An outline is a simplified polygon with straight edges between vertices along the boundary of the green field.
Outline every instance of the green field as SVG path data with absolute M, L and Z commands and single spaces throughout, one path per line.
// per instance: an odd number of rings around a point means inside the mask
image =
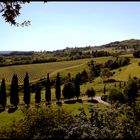
M 86 59 L 82 60 L 70 61 L 58 62 L 48 63 L 36 64 L 22 65 L 12 66 L 0 67 L 0 78 L 3 78 L 3 76 L 8 84 L 11 83 L 11 80 L 14 73 L 16 73 L 18 77 L 19 83 L 20 84 L 24 83 L 23 82 L 24 77 L 26 72 L 28 72 L 30 78 L 30 82 L 38 80 L 42 78 L 46 77 L 47 73 L 50 73 L 51 76 L 57 74 L 57 72 L 72 68 L 75 68 L 79 66 L 84 65 L 88 60 L 89 62 L 89 59 Z
M 89 117 L 90 113 L 89 112 L 89 107 L 92 106 L 102 109 L 105 109 L 106 107 L 105 105 L 100 103 L 96 104 L 84 102 L 84 103 L 67 104 L 64 104 L 60 107 L 56 105 L 51 105 L 51 108 L 49 109 L 53 109 L 62 108 L 68 111 L 73 115 L 79 114 L 80 111 L 79 110 L 82 106 L 84 110 L 88 117 Z M 1 112 L 0 115 L 0 128 L 5 127 L 3 128 L 8 128 L 12 127 L 12 124 L 13 126 L 15 121 L 15 123 L 17 122 L 24 118 L 24 114 L 21 110 L 20 108 L 24 108 L 24 106 L 20 105 L 18 110 L 17 110 L 13 113 L 9 113 L 6 111 Z M 31 107 L 35 107 L 35 103 L 34 105 L 31 105 Z
M 36 64 L 21 65 L 13 66 L 0 67 L 0 79 L 5 78 L 7 84 L 10 84 L 11 82 L 12 77 L 15 72 L 18 76 L 19 84 L 22 84 L 24 79 L 25 73 L 28 72 L 30 78 L 30 82 L 36 81 L 42 78 L 45 78 L 48 72 L 49 74 L 50 72 L 50 77 L 56 76 L 57 72 L 60 72 L 61 75 L 64 76 L 71 72 L 72 75 L 74 75 L 79 72 L 83 70 L 85 68 L 86 70 L 87 65 L 86 65 L 88 61 L 89 61 L 93 58 L 88 58 L 90 59 L 83 59 L 71 61 L 55 62 L 48 63 Z M 95 61 L 102 63 L 106 61 L 110 57 L 103 57 L 99 58 L 94 58 Z
M 111 57 L 100 57 L 98 58 L 94 58 L 84 59 L 72 61 L 57 62 L 49 63 L 38 64 L 22 65 L 17 66 L 1 67 L 0 70 L 0 78 L 4 77 L 5 78 L 7 83 L 9 84 L 10 82 L 14 72 L 18 74 L 19 79 L 19 83 L 22 84 L 25 73 L 26 72 L 28 72 L 30 77 L 30 82 L 38 80 L 46 76 L 48 72 L 50 73 L 50 77 L 52 77 L 56 76 L 57 72 L 60 72 L 60 76 L 65 76 L 70 72 L 73 77 L 76 73 L 83 71 L 81 70 L 86 69 L 87 69 L 87 62 L 91 60 L 92 59 L 96 61 L 98 63 L 103 63 L 107 61 Z M 122 67 L 118 69 L 114 70 L 115 72 L 114 76 L 113 76 L 109 78 L 113 78 L 117 80 L 128 80 L 128 79 L 130 73 L 132 77 L 135 76 L 140 78 L 140 66 L 138 66 L 138 61 L 139 63 L 140 59 L 133 58 L 131 57 L 130 65 Z M 11 114 L 8 114 L 7 110 L 1 113 L 0 114 L 0 127 L 9 126 L 11 126 L 13 121 L 18 121 L 24 117 L 23 113 L 19 108 L 18 110 Z M 103 79 L 99 77 L 96 77 L 92 83 L 88 82 L 82 85 L 81 86 L 81 95 L 86 93 L 85 92 L 88 88 L 92 87 L 96 90 L 96 94 L 97 96 L 101 96 L 103 94 L 103 90 L 104 86 Z M 70 104 L 72 105 L 65 104 L 61 107 L 68 110 L 74 114 L 78 113 L 80 111 L 78 111 L 80 107 L 83 107 L 87 115 L 89 116 L 89 112 L 88 108 L 90 104 L 86 102 L 82 104 L 80 103 Z M 42 104 L 46 105 L 45 104 L 45 90 L 42 90 L 41 98 Z M 31 97 L 31 106 L 35 106 L 35 94 L 33 93 Z M 99 108 L 103 108 L 106 106 L 103 104 L 100 103 L 96 104 L 91 104 Z M 52 100 L 55 100 L 55 89 L 53 88 L 51 89 L 52 95 Z M 24 104 L 23 99 L 23 93 L 20 93 L 20 105 Z M 108 90 L 114 86 L 114 83 L 109 83 L 108 82 L 107 87 Z M 7 105 L 10 105 L 10 100 L 8 96 L 7 101 Z M 62 90 L 63 86 L 63 84 L 61 88 Z

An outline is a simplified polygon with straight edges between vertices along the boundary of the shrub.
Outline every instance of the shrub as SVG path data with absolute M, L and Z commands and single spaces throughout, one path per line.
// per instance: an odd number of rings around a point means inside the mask
M 108 95 L 102 95 L 101 98 L 101 100 L 106 101 L 107 101 Z
M 114 79 L 109 79 L 102 81 L 105 83 L 109 83 L 116 82 L 116 80 Z

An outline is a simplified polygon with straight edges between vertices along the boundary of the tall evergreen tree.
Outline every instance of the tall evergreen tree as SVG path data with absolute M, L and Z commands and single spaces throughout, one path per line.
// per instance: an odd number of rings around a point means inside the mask
M 77 75 L 76 73 L 75 82 L 75 96 L 77 97 L 77 101 L 80 95 L 80 73 L 78 73 Z
M 29 78 L 27 71 L 24 79 L 24 95 L 23 99 L 25 104 L 29 105 L 30 103 L 30 92 L 29 79 Z
M 104 95 L 106 92 L 106 85 L 104 85 Z
M 46 91 L 45 98 L 48 103 L 51 101 L 51 85 L 49 77 L 49 72 L 47 75 L 46 89 Z
M 14 105 L 15 106 L 17 106 L 19 102 L 18 88 L 18 78 L 16 74 L 14 74 L 12 79 L 10 91 L 10 103 Z
M 58 101 L 59 102 L 61 95 L 61 83 L 59 73 L 57 73 L 56 81 L 55 90 L 56 98 Z
M 121 80 L 119 83 L 119 84 L 120 89 L 122 85 L 121 84 Z
M 3 78 L 2 80 L 0 92 L 0 106 L 1 104 L 4 108 L 6 105 L 7 100 L 6 95 L 6 90 L 5 79 Z
M 40 103 L 41 99 L 41 89 L 39 85 L 39 82 L 36 86 L 35 95 L 35 103 Z

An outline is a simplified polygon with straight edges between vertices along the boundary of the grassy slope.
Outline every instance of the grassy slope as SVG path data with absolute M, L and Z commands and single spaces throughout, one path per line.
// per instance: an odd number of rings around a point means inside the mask
M 136 58 L 132 58 L 131 60 L 131 64 L 130 64 L 127 66 L 121 68 L 121 71 L 118 70 L 120 69 L 114 70 L 116 73 L 113 77 L 114 78 L 117 80 L 128 80 L 129 75 L 130 73 L 131 77 L 137 76 L 136 77 L 140 78 L 140 66 L 138 66 L 138 62 L 140 62 L 140 59 Z
M 55 74 L 55 70 L 57 73 L 60 69 L 61 72 L 64 68 L 64 70 L 69 68 L 74 68 L 74 66 L 78 66 L 79 65 L 84 64 L 91 59 L 85 59 L 81 60 L 70 61 L 58 62 L 49 63 L 37 64 L 21 65 L 16 66 L 0 67 L 0 79 L 4 77 L 5 77 L 7 83 L 10 83 L 13 75 L 13 73 L 17 73 L 19 79 L 19 83 L 23 83 L 23 79 L 25 75 L 26 72 L 28 72 L 30 77 L 30 82 L 36 80 L 38 80 L 42 78 L 46 77 L 47 73 L 48 73 L 52 74 L 51 73 Z
M 76 74 L 80 70 L 84 68 L 86 68 L 86 62 L 90 60 L 91 59 L 83 59 L 85 60 L 80 60 L 65 62 L 50 63 L 49 65 L 47 64 L 38 64 L 35 70 L 39 73 L 38 71 L 41 70 L 42 67 L 48 67 L 47 71 L 52 70 L 53 72 L 52 77 L 56 75 L 56 74 L 60 69 L 60 75 L 63 76 L 67 75 L 68 72 L 71 72 L 72 75 Z M 136 76 L 140 78 L 140 66 L 138 66 L 138 61 L 139 63 L 140 59 L 132 58 L 131 59 L 131 64 L 127 66 L 121 68 L 121 71 L 118 70 L 120 69 L 114 70 L 116 72 L 114 76 L 111 78 L 114 78 L 118 80 L 127 80 L 130 73 L 132 77 L 133 76 Z M 0 127 L 8 125 L 12 125 L 12 121 L 14 120 L 16 121 L 20 120 L 23 116 L 23 113 L 19 110 L 17 110 L 17 111 L 11 114 L 9 114 L 5 111 L 1 113 L 0 114 Z M 94 87 L 97 92 L 97 94 L 103 94 L 103 87 L 104 85 L 102 79 L 98 77 L 98 78 L 95 79 L 93 83 L 87 83 L 83 85 L 81 85 L 81 93 L 84 94 L 85 94 L 86 89 L 90 87 Z M 75 114 L 77 112 L 79 107 L 83 106 L 87 114 L 88 115 L 89 115 L 88 108 L 88 104 L 84 104 L 76 103 L 77 104 L 67 105 L 63 105 L 63 108 L 67 109 Z M 110 58 L 108 57 L 103 57 L 99 58 L 94 59 L 98 62 L 102 63 L 106 61 Z M 52 100 L 55 99 L 55 91 L 56 90 L 52 89 Z M 42 101 L 45 100 L 45 91 L 42 91 Z M 34 98 L 34 94 L 32 94 L 31 101 L 34 105 L 35 101 Z M 115 84 L 113 83 L 109 83 L 111 84 L 107 84 L 108 89 L 109 89 Z M 23 103 L 23 96 L 21 92 L 20 101 L 20 103 Z M 95 106 L 103 108 L 104 105 L 102 104 L 98 104 Z M 26 66 L 27 69 L 27 67 L 31 68 L 27 70 L 33 70 L 33 66 L 32 68 L 30 64 L 29 66 Z M 17 69 L 20 68 L 22 68 L 18 71 L 23 71 L 22 66 L 18 66 Z M 10 104 L 9 99 L 8 97 L 8 104 Z M 56 65 L 60 64 L 56 69 Z M 77 66 L 75 65 L 79 65 L 78 67 L 74 67 L 72 66 Z M 72 67 L 70 68 L 66 68 L 70 66 Z M 9 69 L 11 69 L 10 66 Z M 82 64 L 84 65 L 81 65 Z M 24 70 L 25 72 L 25 69 Z M 41 71 L 40 72 L 41 74 Z

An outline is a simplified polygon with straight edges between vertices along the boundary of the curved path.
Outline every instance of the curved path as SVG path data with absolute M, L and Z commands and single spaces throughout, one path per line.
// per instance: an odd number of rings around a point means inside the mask
M 50 72 L 50 76 L 51 76 L 59 72 L 70 69 L 78 67 L 84 65 L 86 63 L 81 64 L 77 65 L 64 68 L 60 69 L 57 70 L 51 73 Z
M 110 104 L 109 103 L 102 100 L 101 101 L 101 97 L 100 96 L 96 96 L 92 99 L 96 99 L 99 103 L 102 103 L 108 106 L 110 106 Z M 89 98 L 86 96 L 82 96 L 84 97 L 80 97 L 83 101 L 87 101 Z

